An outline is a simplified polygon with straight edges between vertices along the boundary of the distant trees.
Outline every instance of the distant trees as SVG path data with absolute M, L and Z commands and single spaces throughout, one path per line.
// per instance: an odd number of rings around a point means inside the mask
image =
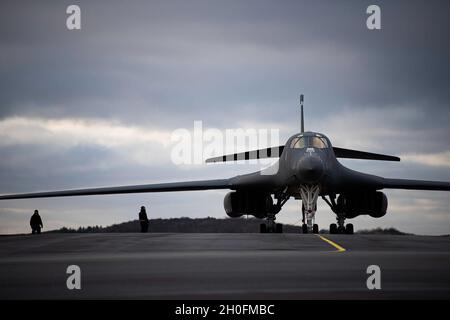
M 360 230 L 356 233 L 361 234 L 375 234 L 394 235 L 412 235 L 409 233 L 405 233 L 400 231 L 396 229 L 391 227 L 392 228 L 384 228 L 386 229 L 381 228 L 377 228 L 369 230 Z
M 56 230 L 48 231 L 48 233 L 94 233 L 107 232 L 106 229 L 101 226 L 90 226 L 86 227 L 80 227 L 77 229 L 63 227 L 60 229 Z
M 193 219 L 186 217 L 181 218 L 159 219 L 151 219 L 149 222 L 149 232 L 164 233 L 255 233 L 259 232 L 259 224 L 263 221 L 255 218 L 227 218 L 219 219 L 211 217 Z M 130 233 L 139 232 L 140 228 L 138 219 L 126 222 L 112 225 L 107 227 L 97 226 L 80 227 L 77 229 L 68 228 L 64 227 L 58 230 L 48 231 L 51 233 Z M 361 230 L 356 233 L 363 234 L 381 234 L 402 235 L 407 234 L 392 228 L 383 229 L 378 228 L 370 230 Z M 283 232 L 288 233 L 301 233 L 301 227 L 293 225 L 285 224 L 283 227 Z M 320 230 L 320 233 L 328 233 L 328 230 Z

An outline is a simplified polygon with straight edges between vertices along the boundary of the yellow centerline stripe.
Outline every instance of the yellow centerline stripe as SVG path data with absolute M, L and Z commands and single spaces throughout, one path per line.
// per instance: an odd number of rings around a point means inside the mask
M 342 252 L 346 251 L 346 249 L 334 242 L 324 237 L 325 236 L 318 235 L 319 238 L 336 248 L 338 252 Z

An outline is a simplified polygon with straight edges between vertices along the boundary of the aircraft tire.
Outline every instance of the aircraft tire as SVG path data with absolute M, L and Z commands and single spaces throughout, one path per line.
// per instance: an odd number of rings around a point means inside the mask
M 279 223 L 277 223 L 276 226 L 276 233 L 283 233 L 283 225 Z
M 313 233 L 315 234 L 319 234 L 319 229 L 318 224 L 314 224 L 313 227 Z
M 346 234 L 354 234 L 354 229 L 353 224 L 349 223 L 351 224 L 347 224 L 346 227 Z
M 330 224 L 329 231 L 330 234 L 337 234 L 337 226 L 334 222 L 333 224 Z
M 308 228 L 306 224 L 303 224 L 302 227 L 302 232 L 303 234 L 307 234 L 308 232 Z
M 267 233 L 267 227 L 265 223 L 261 223 L 260 226 L 260 233 Z

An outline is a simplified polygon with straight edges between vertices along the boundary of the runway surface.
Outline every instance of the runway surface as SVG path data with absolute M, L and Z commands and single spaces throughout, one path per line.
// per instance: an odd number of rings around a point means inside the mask
M 325 235 L 325 240 L 316 235 L 284 234 L 129 234 L 45 234 L 37 236 L 0 236 L 0 299 L 78 299 L 82 298 L 159 299 L 338 299 L 423 298 L 427 299 L 450 298 L 450 237 L 363 235 Z M 81 290 L 68 290 L 66 286 L 67 277 L 66 270 L 69 265 L 78 265 L 81 269 Z M 381 269 L 381 290 L 368 290 L 366 284 L 368 276 L 366 270 L 369 265 L 378 265 Z

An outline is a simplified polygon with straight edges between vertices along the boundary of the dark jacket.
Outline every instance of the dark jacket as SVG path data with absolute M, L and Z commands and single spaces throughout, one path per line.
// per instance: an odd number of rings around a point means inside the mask
M 141 210 L 139 213 L 139 220 L 142 222 L 148 222 L 148 218 L 145 210 Z
M 38 226 L 43 227 L 43 224 L 40 215 L 35 213 L 36 214 L 33 214 L 30 220 L 30 226 L 32 227 L 36 227 Z

